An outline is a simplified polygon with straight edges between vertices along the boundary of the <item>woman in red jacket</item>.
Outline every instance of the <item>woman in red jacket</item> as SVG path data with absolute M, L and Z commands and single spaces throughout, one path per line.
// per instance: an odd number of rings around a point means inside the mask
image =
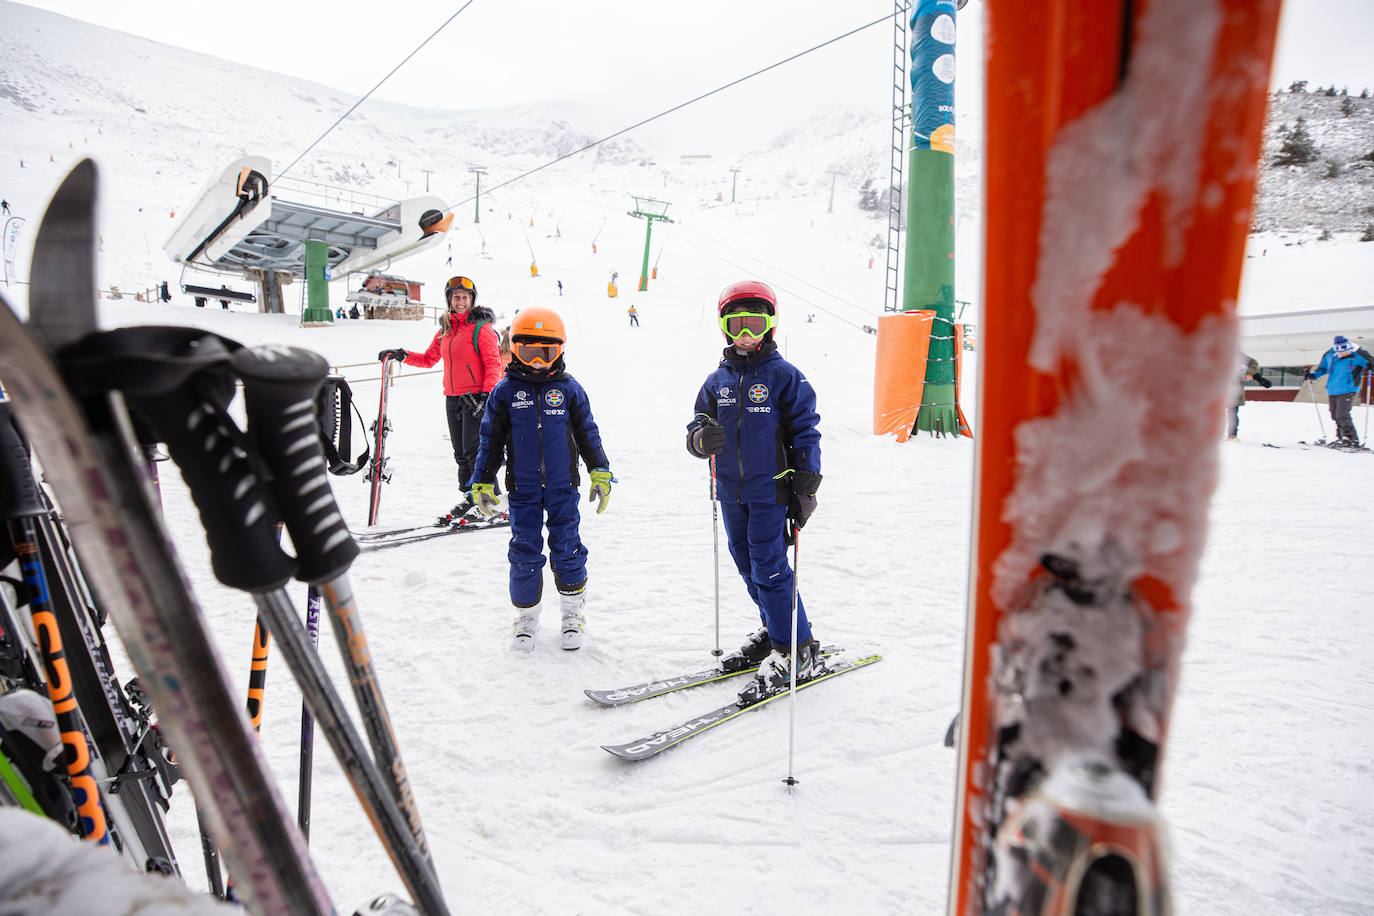
M 446 312 L 440 317 L 440 329 L 426 351 L 419 353 L 398 348 L 380 351 L 378 360 L 397 359 L 414 366 L 427 368 L 442 360 L 444 364 L 443 379 L 448 424 L 463 497 L 448 514 L 453 518 L 465 515 L 472 505 L 465 495 L 470 488 L 481 417 L 487 396 L 502 375 L 498 338 L 492 324 L 494 316 L 490 309 L 476 306 L 477 292 L 474 282 L 465 276 L 455 276 L 448 280 L 445 289 Z

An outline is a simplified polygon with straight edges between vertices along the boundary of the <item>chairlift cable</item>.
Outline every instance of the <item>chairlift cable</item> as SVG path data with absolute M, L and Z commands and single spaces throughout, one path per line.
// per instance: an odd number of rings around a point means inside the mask
M 893 14 L 887 13 L 879 18 L 783 59 L 640 121 L 547 162 L 488 189 L 489 193 L 530 176 L 542 170 L 668 115 L 785 64 L 878 24 L 891 21 Z M 457 207 L 473 201 L 477 195 L 472 195 L 452 206 Z
M 460 8 L 414 49 L 384 77 L 356 102 L 284 169 L 276 175 L 274 179 L 279 179 L 286 174 L 333 130 L 349 116 L 393 75 L 446 27 L 474 1 L 468 0 Z

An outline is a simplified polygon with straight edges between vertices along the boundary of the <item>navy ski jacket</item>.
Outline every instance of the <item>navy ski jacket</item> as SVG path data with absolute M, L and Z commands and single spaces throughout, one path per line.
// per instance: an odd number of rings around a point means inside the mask
M 587 395 L 579 383 L 566 373 L 561 356 L 550 373 L 537 375 L 523 372 L 518 361 L 512 360 L 505 376 L 496 384 L 487 398 L 480 428 L 480 440 L 472 483 L 493 483 L 503 457 L 506 465 L 505 486 L 512 494 L 544 487 L 576 486 L 581 482 L 578 470 L 579 455 L 589 468 L 609 468 L 609 461 L 603 449 Z
M 725 447 L 716 460 L 717 495 L 720 500 L 738 502 L 787 503 L 792 487 L 784 472 L 788 469 L 820 473 L 820 436 L 814 389 L 798 369 L 783 358 L 769 339 L 755 352 L 744 356 L 732 347 L 726 348 L 718 368 L 707 377 L 695 400 L 696 415 L 688 426 L 688 437 L 709 418 L 717 421 L 725 431 Z
M 1318 378 L 1329 373 L 1330 377 L 1326 385 L 1327 395 L 1340 395 L 1356 392 L 1360 389 L 1361 381 L 1356 379 L 1355 367 L 1368 368 L 1368 361 L 1357 352 L 1348 357 L 1338 357 L 1332 349 L 1328 349 L 1322 358 L 1318 367 L 1313 373 L 1313 378 Z

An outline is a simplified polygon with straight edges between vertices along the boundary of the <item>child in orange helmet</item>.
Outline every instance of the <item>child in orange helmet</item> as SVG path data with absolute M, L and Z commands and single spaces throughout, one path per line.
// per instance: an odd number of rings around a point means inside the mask
M 587 465 L 592 485 L 587 500 L 598 502 L 597 514 L 606 510 L 613 480 L 587 396 L 581 385 L 566 372 L 563 355 L 566 333 L 562 319 L 551 309 L 535 307 L 518 311 L 510 327 L 511 359 L 504 378 L 491 390 L 482 421 L 470 499 L 483 514 L 493 513 L 500 501 L 495 490 L 495 474 L 504 459 L 511 522 L 510 561 L 510 597 L 518 612 L 513 629 L 515 649 L 532 652 L 538 627 L 545 561 L 543 531 L 547 524 L 549 556 L 560 597 L 563 649 L 579 649 L 585 628 L 586 550 L 580 535 L 578 458 Z

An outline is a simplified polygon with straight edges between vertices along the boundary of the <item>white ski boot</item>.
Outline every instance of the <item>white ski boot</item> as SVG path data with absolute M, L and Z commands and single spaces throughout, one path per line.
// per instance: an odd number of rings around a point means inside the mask
M 512 628 L 513 638 L 513 647 L 516 651 L 527 654 L 533 651 L 535 644 L 535 637 L 539 628 L 540 604 L 529 608 L 517 608 L 518 615 L 515 620 Z
M 585 618 L 582 612 L 585 604 L 585 587 L 574 594 L 560 594 L 560 600 L 562 623 L 561 645 L 564 650 L 575 650 L 581 648 L 583 632 L 585 628 Z

